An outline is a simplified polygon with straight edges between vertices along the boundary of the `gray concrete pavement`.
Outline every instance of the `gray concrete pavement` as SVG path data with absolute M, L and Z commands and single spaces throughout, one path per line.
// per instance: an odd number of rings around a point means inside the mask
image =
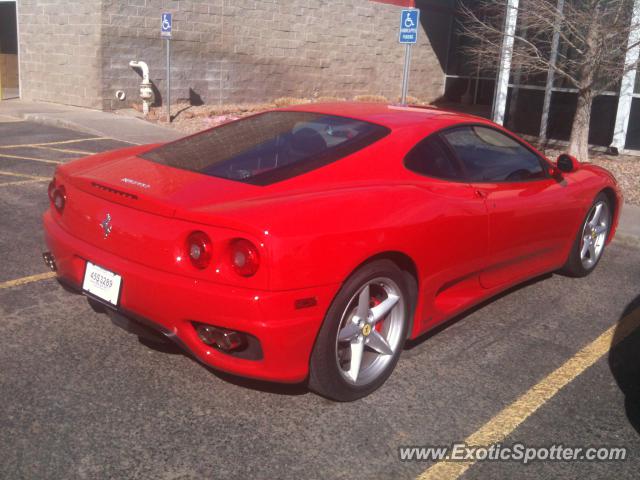
M 640 206 L 628 204 L 624 204 L 621 214 L 618 233 L 617 235 L 619 240 L 630 245 L 640 247 Z
M 18 118 L 51 126 L 61 127 L 94 135 L 108 137 L 131 143 L 141 144 L 163 142 L 180 138 L 183 134 L 171 128 L 155 125 L 137 118 L 89 109 L 42 102 L 31 102 L 15 99 L 0 102 L 0 115 Z
M 448 326 L 407 346 L 390 380 L 373 395 L 355 403 L 337 404 L 312 394 L 302 385 L 285 386 L 251 381 L 211 371 L 172 348 L 155 349 L 113 325 L 105 315 L 94 313 L 83 297 L 66 292 L 52 279 L 0 289 L 0 478 L 134 478 L 147 479 L 246 478 L 269 479 L 280 478 L 413 479 L 431 464 L 398 461 L 398 448 L 403 445 L 444 445 L 463 440 L 626 314 L 640 311 L 640 251 L 617 241 L 609 247 L 596 271 L 584 280 L 555 275 L 543 277 L 519 287 L 451 322 Z M 478 463 L 466 472 L 463 478 L 636 478 L 640 463 L 640 431 L 638 391 L 640 384 L 640 335 L 636 332 L 567 386 L 513 432 L 504 443 L 628 446 L 633 455 L 622 463 L 537 463 L 526 467 L 513 463 Z M 0 283 L 43 272 L 40 215 L 47 208 L 46 181 L 0 187 L 0 247 L 5 261 L 0 263 Z M 93 135 L 26 122 L 0 123 L 0 145 L 76 140 L 75 149 L 99 151 L 122 145 L 111 140 L 89 140 Z M 56 164 L 0 156 L 0 172 L 49 178 Z M 52 161 L 67 162 L 74 154 L 51 150 L 0 149 L 1 153 Z M 13 180 L 9 174 L 0 183 Z

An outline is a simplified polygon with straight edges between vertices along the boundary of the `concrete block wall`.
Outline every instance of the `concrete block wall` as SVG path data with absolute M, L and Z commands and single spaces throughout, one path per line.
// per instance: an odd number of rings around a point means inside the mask
M 115 92 L 121 88 L 128 93 L 127 105 L 137 94 L 139 79 L 127 66 L 131 59 L 145 60 L 150 66 L 151 76 L 161 95 L 165 92 L 165 62 L 164 44 L 159 35 L 160 13 L 165 10 L 173 13 L 174 31 L 172 42 L 172 99 L 196 97 L 207 103 L 258 102 L 285 96 L 329 96 L 350 97 L 360 94 L 381 94 L 395 100 L 400 94 L 404 47 L 397 42 L 400 11 L 397 6 L 357 0 L 103 0 L 103 64 L 105 109 L 118 108 L 123 104 L 115 99 Z M 411 83 L 410 94 L 428 100 L 438 98 L 444 90 L 444 75 L 425 34 L 421 32 L 419 45 L 414 49 L 412 75 L 423 80 Z
M 329 96 L 350 97 L 360 94 L 382 94 L 395 101 L 400 94 L 404 47 L 398 44 L 399 7 L 365 0 L 21 0 L 18 8 L 23 98 L 49 101 L 109 110 L 125 107 L 138 100 L 139 76 L 128 65 L 130 60 L 143 60 L 149 64 L 152 82 L 158 87 L 159 104 L 165 89 L 165 53 L 159 30 L 161 11 L 174 13 L 174 36 L 172 42 L 172 99 L 200 98 L 207 103 L 259 102 L 285 96 Z M 444 74 L 424 32 L 420 32 L 419 44 L 413 51 L 411 95 L 427 100 L 438 98 L 444 90 Z M 127 101 L 121 102 L 114 97 L 117 89 L 127 92 Z
M 21 77 L 21 95 L 23 99 L 53 102 L 92 108 L 102 108 L 104 104 L 101 93 L 101 16 L 100 9 L 102 0 L 19 0 L 18 7 L 19 45 Z

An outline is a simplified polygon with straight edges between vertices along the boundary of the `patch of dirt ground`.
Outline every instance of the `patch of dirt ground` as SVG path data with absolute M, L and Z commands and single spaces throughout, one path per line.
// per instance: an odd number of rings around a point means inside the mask
M 636 205 L 640 206 L 640 156 L 628 155 L 608 155 L 600 152 L 590 151 L 588 163 L 595 164 L 608 170 L 614 175 L 623 194 L 625 203 Z M 555 159 L 561 152 L 558 150 L 546 150 L 545 153 L 549 159 Z
M 599 156 L 592 155 L 590 162 L 603 167 L 610 171 L 616 178 L 625 198 L 626 203 L 640 206 L 640 157 L 628 155 L 613 157 L 603 155 Z
M 188 103 L 179 103 L 171 106 L 172 121 L 169 126 L 185 133 L 190 134 L 240 118 L 274 108 L 307 103 L 325 103 L 345 101 L 347 98 L 327 96 L 320 96 L 315 98 L 282 97 L 266 103 L 255 103 L 193 106 Z M 166 124 L 166 115 L 164 107 L 152 107 L 146 120 L 156 123 Z M 353 97 L 353 101 L 387 103 L 394 101 L 380 95 L 360 95 Z M 406 102 L 416 105 L 427 105 L 428 103 L 414 97 L 408 96 Z M 135 103 L 131 106 L 138 111 L 142 110 L 140 105 Z

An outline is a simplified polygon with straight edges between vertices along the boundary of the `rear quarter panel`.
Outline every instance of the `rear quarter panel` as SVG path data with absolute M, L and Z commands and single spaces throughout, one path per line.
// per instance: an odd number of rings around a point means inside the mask
M 405 183 L 354 187 L 278 199 L 244 206 L 247 211 L 235 210 L 235 215 L 249 217 L 262 212 L 261 222 L 265 225 L 265 246 L 268 250 L 270 289 L 277 291 L 341 284 L 362 264 L 373 257 L 384 253 L 397 252 L 408 256 L 415 265 L 419 290 L 414 331 L 421 331 L 432 314 L 431 302 L 439 289 L 453 279 L 462 279 L 481 269 L 487 245 L 485 207 L 482 200 L 471 196 L 471 189 L 464 185 L 453 185 L 446 182 L 435 182 L 422 186 Z M 452 191 L 457 191 L 459 196 L 452 199 Z

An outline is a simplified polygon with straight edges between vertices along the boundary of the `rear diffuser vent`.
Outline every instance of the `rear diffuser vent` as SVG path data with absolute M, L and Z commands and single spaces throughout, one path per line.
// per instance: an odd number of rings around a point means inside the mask
M 103 185 L 99 184 L 95 182 L 92 182 L 92 186 L 94 187 L 110 193 L 134 200 L 138 199 L 137 195 L 132 194 L 124 191 L 119 190 Z

